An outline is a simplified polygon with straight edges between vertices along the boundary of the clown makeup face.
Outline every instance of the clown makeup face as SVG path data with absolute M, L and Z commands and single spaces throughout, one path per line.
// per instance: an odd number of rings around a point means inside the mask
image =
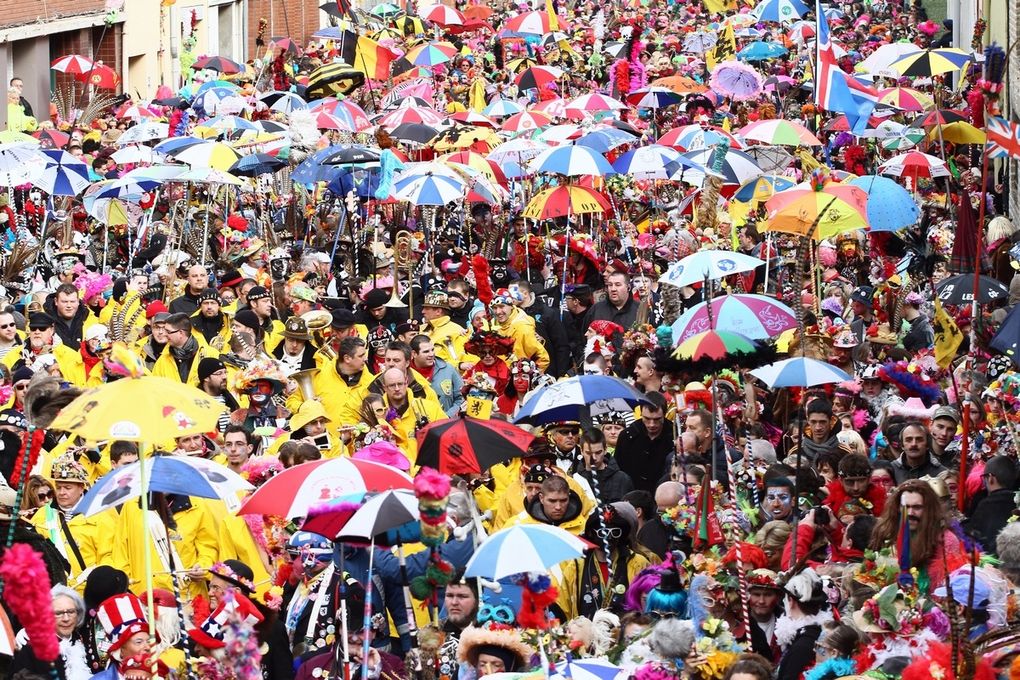
M 272 396 L 274 390 L 272 384 L 266 380 L 257 380 L 251 389 L 250 394 L 250 399 L 253 404 L 257 406 L 264 406 Z
M 792 513 L 792 492 L 789 488 L 783 487 L 769 487 L 766 491 L 764 500 L 762 506 L 766 514 L 773 520 L 786 520 Z
M 523 373 L 517 373 L 513 378 L 513 382 L 514 388 L 519 395 L 523 395 L 531 389 L 530 375 Z

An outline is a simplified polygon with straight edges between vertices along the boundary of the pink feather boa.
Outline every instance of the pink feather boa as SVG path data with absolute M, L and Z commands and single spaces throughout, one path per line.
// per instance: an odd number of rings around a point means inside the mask
M 25 629 L 35 656 L 43 662 L 52 663 L 58 658 L 60 651 L 50 591 L 51 585 L 46 567 L 40 555 L 27 545 L 16 543 L 7 550 L 0 565 L 0 575 L 4 582 L 4 598 L 13 613 L 18 617 Z

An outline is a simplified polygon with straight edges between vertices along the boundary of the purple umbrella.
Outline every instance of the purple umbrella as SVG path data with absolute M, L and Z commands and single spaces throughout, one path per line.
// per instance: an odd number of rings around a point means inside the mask
M 686 311 L 672 326 L 674 344 L 678 344 L 693 336 L 711 329 L 734 332 L 754 340 L 762 340 L 774 337 L 786 330 L 797 327 L 797 319 L 794 311 L 784 304 L 769 296 L 750 294 L 735 294 L 714 298 L 711 302 L 711 325 L 708 316 L 708 303 L 703 302 Z
M 761 76 L 754 68 L 734 60 L 719 63 L 712 72 L 710 82 L 712 89 L 735 101 L 748 100 L 756 97 L 763 91 L 763 82 Z

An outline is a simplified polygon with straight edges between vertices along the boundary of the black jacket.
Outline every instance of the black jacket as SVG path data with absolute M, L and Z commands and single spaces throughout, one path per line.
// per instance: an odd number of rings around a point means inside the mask
M 583 362 L 584 358 L 583 354 L 586 342 L 585 333 L 586 326 L 585 319 L 588 310 L 585 310 L 582 314 L 576 315 L 568 311 L 563 318 L 563 323 L 570 353 L 570 359 L 571 367 L 580 366 Z
M 75 350 L 80 349 L 84 328 L 84 323 L 90 311 L 84 303 L 80 303 L 74 317 L 67 321 L 58 315 L 55 308 L 55 294 L 50 294 L 44 303 L 44 311 L 54 319 L 54 331 L 64 344 Z
M 675 449 L 668 430 L 664 427 L 658 438 L 651 440 L 644 424 L 639 420 L 627 427 L 619 436 L 614 456 L 621 470 L 629 476 L 635 488 L 645 490 L 654 495 L 657 485 L 665 470 L 668 457 Z
M 593 321 L 606 320 L 619 324 L 627 332 L 635 323 L 639 305 L 632 297 L 628 298 L 622 309 L 617 309 L 608 299 L 596 303 L 587 311 L 582 327 L 585 332 Z M 619 338 L 610 338 L 616 348 L 622 347 L 622 333 Z
M 538 494 L 530 501 L 525 508 L 529 516 L 542 523 L 557 526 L 572 521 L 579 517 L 582 511 L 582 502 L 580 496 L 572 489 L 568 489 L 568 505 L 566 513 L 562 519 L 557 522 L 550 519 L 546 516 Z
M 179 297 L 171 301 L 167 310 L 172 314 L 183 313 L 190 315 L 194 314 L 199 309 L 198 295 L 193 295 L 186 289 L 184 293 Z
M 966 532 L 981 544 L 985 552 L 996 555 L 996 539 L 999 533 L 1007 524 L 1009 519 L 1017 508 L 1014 498 L 1014 491 L 1006 489 L 999 489 L 991 492 L 976 505 L 972 514 L 965 524 Z
M 622 500 L 623 496 L 634 489 L 634 483 L 628 475 L 620 470 L 615 458 L 606 458 L 606 467 L 600 470 L 582 470 L 581 475 L 593 486 L 593 490 L 597 483 L 599 499 L 603 505 Z
M 913 468 L 907 467 L 905 452 L 892 462 L 894 479 L 897 485 L 901 484 L 905 481 L 919 479 L 925 476 L 934 477 L 946 469 L 938 461 L 934 456 L 929 454 L 929 459 L 921 465 Z
M 814 664 L 816 658 L 815 645 L 821 634 L 821 626 L 817 624 L 812 624 L 801 629 L 790 645 L 784 652 L 776 673 L 776 680 L 799 680 L 803 672 Z
M 214 317 L 206 317 L 200 313 L 192 317 L 192 325 L 203 337 L 207 343 L 211 342 L 222 330 L 229 321 L 226 315 L 222 312 Z
M 551 363 L 547 372 L 556 377 L 564 375 L 571 366 L 571 353 L 565 327 L 558 312 L 554 310 L 543 302 L 536 296 L 532 305 L 524 309 L 525 313 L 535 320 L 536 330 L 545 341 L 545 346 L 549 352 Z

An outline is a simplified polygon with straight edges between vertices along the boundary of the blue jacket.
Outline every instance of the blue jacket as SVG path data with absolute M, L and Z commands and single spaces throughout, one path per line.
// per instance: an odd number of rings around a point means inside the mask
M 459 412 L 461 407 L 466 400 L 462 392 L 463 381 L 459 372 L 454 366 L 436 356 L 434 368 L 430 384 L 437 395 L 441 406 L 448 417 L 455 417 Z

